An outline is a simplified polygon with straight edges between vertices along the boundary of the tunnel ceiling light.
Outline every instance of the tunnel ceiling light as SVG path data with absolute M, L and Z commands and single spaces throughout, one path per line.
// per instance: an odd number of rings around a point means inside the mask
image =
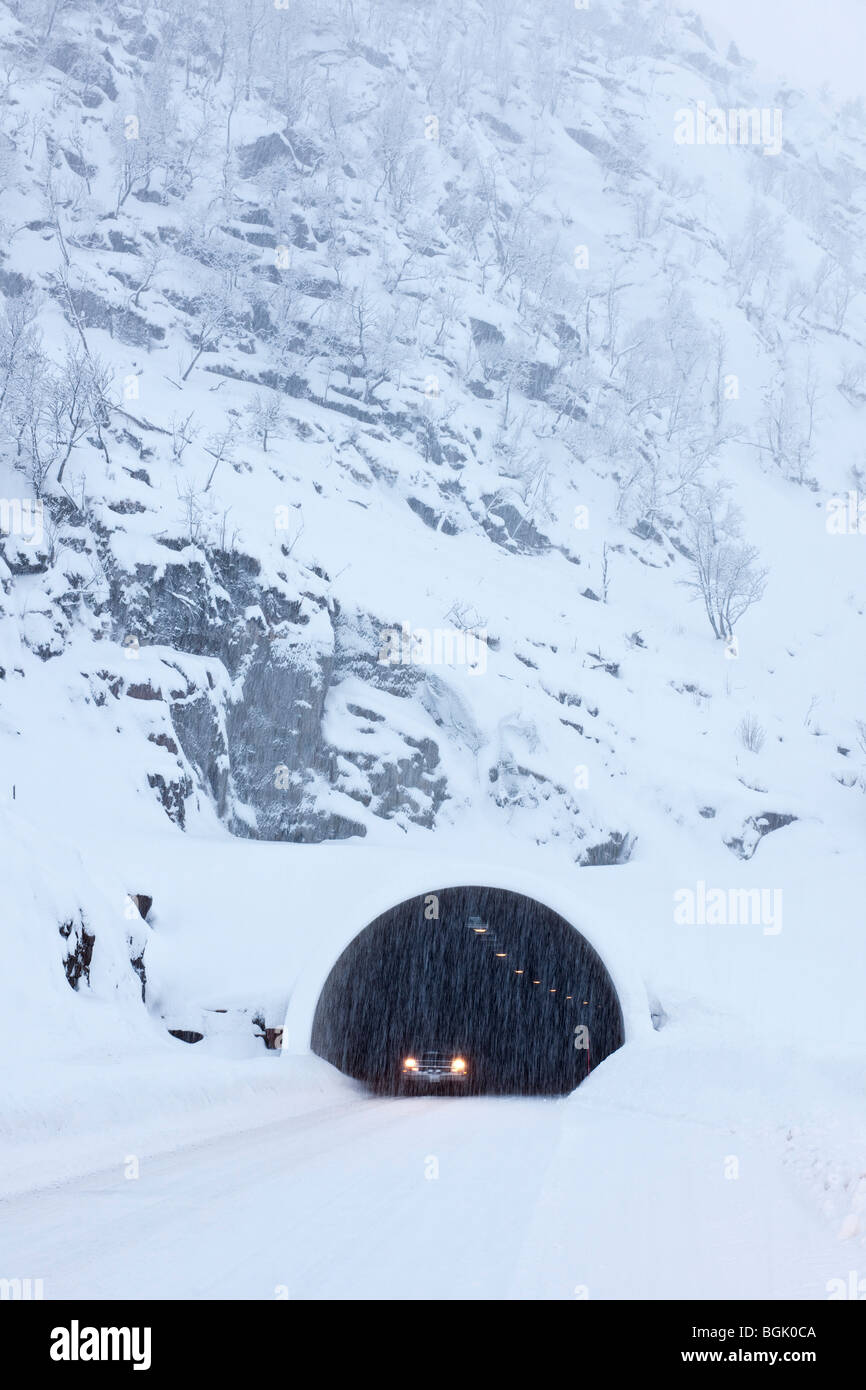
M 581 1002 L 585 1005 L 589 1005 L 589 1001 L 588 1000 L 584 1000 Z
M 524 973 L 524 969 L 515 969 L 514 973 L 521 975 Z
M 572 1000 L 573 996 L 569 996 L 571 995 L 565 997 L 568 1000 Z
M 503 958 L 503 959 L 507 958 L 507 953 L 504 953 L 499 952 L 495 953 L 497 958 Z
M 558 991 L 554 988 L 551 988 L 548 992 L 552 994 L 557 992 Z
M 484 934 L 488 931 L 486 927 L 476 927 L 472 930 L 477 934 Z
M 541 983 L 540 980 L 535 979 L 534 981 L 533 979 L 533 984 L 537 984 L 536 985 Z

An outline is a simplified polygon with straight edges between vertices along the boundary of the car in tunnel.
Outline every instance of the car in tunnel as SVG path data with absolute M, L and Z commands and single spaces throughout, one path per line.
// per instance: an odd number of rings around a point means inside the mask
M 400 1066 L 398 1093 L 403 1094 L 441 1092 L 459 1093 L 465 1090 L 468 1077 L 468 1062 L 460 1051 L 455 1049 L 419 1050 L 404 1056 Z

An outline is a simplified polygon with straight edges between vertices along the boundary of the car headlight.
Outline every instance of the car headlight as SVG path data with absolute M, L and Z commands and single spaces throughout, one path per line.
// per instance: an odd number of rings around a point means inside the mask
M 451 1068 L 452 1073 L 464 1073 L 467 1069 L 467 1065 L 464 1059 L 460 1057 L 455 1057 L 451 1063 Z
M 412 1057 L 408 1057 L 404 1059 L 403 1066 L 404 1070 L 416 1070 L 418 1067 L 418 1063 L 416 1059 Z

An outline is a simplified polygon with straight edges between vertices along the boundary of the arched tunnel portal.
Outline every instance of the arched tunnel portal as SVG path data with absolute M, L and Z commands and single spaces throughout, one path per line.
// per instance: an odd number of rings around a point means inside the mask
M 562 1095 L 573 1090 L 624 1041 L 623 1014 L 613 981 L 598 953 L 570 923 L 544 904 L 516 892 L 492 887 L 463 886 L 411 897 L 379 915 L 348 944 L 327 977 L 314 1014 L 311 1049 L 345 1073 L 385 1093 L 399 1092 L 404 1057 L 433 1052 L 461 1055 L 468 1065 L 463 1090 L 474 1093 Z

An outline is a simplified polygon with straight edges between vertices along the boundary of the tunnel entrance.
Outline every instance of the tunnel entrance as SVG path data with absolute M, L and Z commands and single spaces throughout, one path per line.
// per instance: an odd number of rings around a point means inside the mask
M 311 1041 L 313 1051 L 347 1074 L 391 1095 L 406 1089 L 403 1059 L 433 1052 L 463 1057 L 467 1065 L 465 1080 L 446 1089 L 472 1093 L 562 1095 L 575 1089 L 624 1039 L 623 1015 L 614 985 L 599 955 L 573 926 L 551 909 L 519 893 L 490 887 L 466 886 L 413 897 L 386 911 L 358 934 L 342 953 L 327 978 L 315 1012 Z

